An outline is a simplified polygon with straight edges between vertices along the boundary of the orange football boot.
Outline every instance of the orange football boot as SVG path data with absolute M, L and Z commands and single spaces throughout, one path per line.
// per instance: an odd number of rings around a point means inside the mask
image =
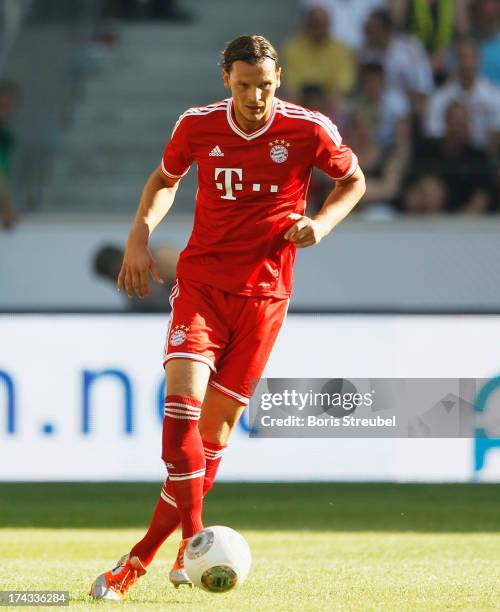
M 115 568 L 98 576 L 92 585 L 90 590 L 90 594 L 94 599 L 119 600 L 123 599 L 128 591 L 146 571 L 139 558 L 136 556 L 131 557 L 127 554 L 119 560 Z
M 169 573 L 169 579 L 172 584 L 176 588 L 183 584 L 188 584 L 191 588 L 193 585 L 186 572 L 184 568 L 184 554 L 185 550 L 190 538 L 184 538 L 181 542 L 176 559 Z

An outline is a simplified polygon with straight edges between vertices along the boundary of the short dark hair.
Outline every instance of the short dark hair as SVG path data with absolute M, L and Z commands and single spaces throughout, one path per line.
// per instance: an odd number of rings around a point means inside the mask
M 394 29 L 394 25 L 392 17 L 389 11 L 381 9 L 373 11 L 368 18 L 373 18 L 377 19 L 382 27 L 386 32 L 390 32 Z
M 113 245 L 105 245 L 99 249 L 94 258 L 94 270 L 97 275 L 116 280 L 120 270 L 123 259 L 124 251 L 120 248 Z
M 361 64 L 359 68 L 359 72 L 361 77 L 362 77 L 368 74 L 376 74 L 382 77 L 384 76 L 384 66 L 380 62 L 374 61 L 368 61 Z
M 250 34 L 237 37 L 228 43 L 222 53 L 221 67 L 229 73 L 233 63 L 238 60 L 246 62 L 250 64 L 258 64 L 266 58 L 272 59 L 275 63 L 276 68 L 279 68 L 279 61 L 277 52 L 269 40 L 262 36 L 254 34 Z

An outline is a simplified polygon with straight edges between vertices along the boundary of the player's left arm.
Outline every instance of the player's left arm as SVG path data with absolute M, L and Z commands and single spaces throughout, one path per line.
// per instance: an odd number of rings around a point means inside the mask
M 352 175 L 343 180 L 337 181 L 335 187 L 330 193 L 320 211 L 312 218 L 294 213 L 289 217 L 296 222 L 283 236 L 298 248 L 303 248 L 316 245 L 336 227 L 350 212 L 363 196 L 366 190 L 364 174 L 358 166 Z

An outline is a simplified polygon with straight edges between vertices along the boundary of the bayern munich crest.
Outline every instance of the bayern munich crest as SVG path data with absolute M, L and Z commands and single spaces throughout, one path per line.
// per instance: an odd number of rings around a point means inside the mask
M 177 324 L 174 328 L 170 335 L 169 343 L 173 346 L 178 346 L 182 344 L 186 340 L 187 334 L 189 331 L 189 327 L 181 324 Z
M 283 139 L 277 139 L 269 143 L 270 149 L 270 156 L 273 162 L 278 163 L 284 163 L 288 158 L 288 148 L 291 144 Z

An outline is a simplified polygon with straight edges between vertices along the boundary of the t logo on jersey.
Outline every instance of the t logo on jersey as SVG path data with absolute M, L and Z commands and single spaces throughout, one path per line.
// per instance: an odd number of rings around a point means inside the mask
M 221 199 L 234 200 L 238 199 L 233 194 L 233 189 L 236 191 L 240 191 L 244 188 L 242 182 L 232 183 L 232 176 L 235 172 L 238 181 L 242 181 L 243 175 L 243 170 L 240 168 L 215 168 L 215 174 L 216 186 L 218 190 L 225 191 L 225 195 L 221 195 Z M 261 184 L 257 183 L 252 183 L 252 192 L 261 192 Z M 278 185 L 269 185 L 269 193 L 278 193 Z M 224 175 L 224 183 L 216 181 L 222 172 Z
M 220 196 L 222 199 L 235 200 L 237 199 L 233 195 L 232 175 L 234 172 L 239 180 L 240 182 L 242 180 L 243 169 L 239 168 L 215 168 L 215 179 L 216 181 L 221 173 L 224 173 L 224 184 L 220 182 L 216 182 L 216 187 L 220 190 L 225 190 L 225 195 Z M 242 189 L 242 183 L 238 182 L 234 184 L 234 189 L 238 191 Z

